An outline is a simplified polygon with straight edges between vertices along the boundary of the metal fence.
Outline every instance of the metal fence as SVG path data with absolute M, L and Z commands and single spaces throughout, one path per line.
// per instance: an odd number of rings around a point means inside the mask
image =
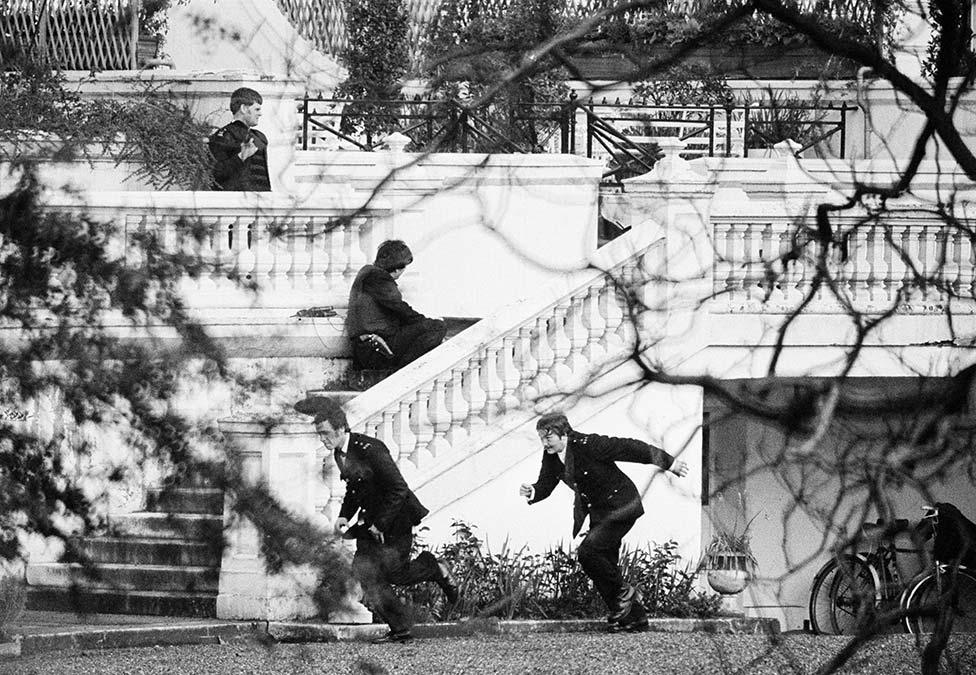
M 814 147 L 828 155 L 845 157 L 847 140 L 847 115 L 857 107 L 845 102 L 818 105 L 754 103 L 734 105 L 686 106 L 651 105 L 630 101 L 583 101 L 575 99 L 507 107 L 488 105 L 469 107 L 457 100 L 408 99 L 398 100 L 358 100 L 304 97 L 300 105 L 302 128 L 296 144 L 301 150 L 330 149 L 374 150 L 395 130 L 411 139 L 407 151 L 436 152 L 567 153 L 605 160 L 608 168 L 604 178 L 615 179 L 650 170 L 656 160 L 660 141 L 663 137 L 679 137 L 686 145 L 683 155 L 689 158 L 706 156 L 747 157 L 751 151 L 770 147 L 788 137 L 800 143 L 799 154 Z
M 135 69 L 137 65 L 138 20 L 141 0 L 0 0 L 0 66 L 23 57 L 43 58 L 60 68 L 70 70 L 118 70 Z

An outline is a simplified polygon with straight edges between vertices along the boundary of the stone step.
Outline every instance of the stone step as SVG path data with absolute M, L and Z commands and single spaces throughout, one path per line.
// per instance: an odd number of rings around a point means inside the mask
M 145 615 L 208 618 L 216 617 L 216 593 L 187 593 L 177 592 L 161 593 L 150 591 L 84 590 L 58 587 L 28 587 L 27 600 L 27 609 L 47 611 L 75 611 L 81 613 L 135 614 Z
M 84 573 L 81 565 L 72 563 L 37 563 L 26 566 L 26 582 L 31 586 L 68 588 L 74 586 L 84 589 L 96 589 L 126 591 L 144 591 L 151 588 L 153 592 L 170 591 L 193 593 L 216 593 L 218 588 L 219 567 L 188 566 L 102 564 L 97 566 L 99 578 L 91 578 Z
M 148 490 L 147 496 L 146 511 L 163 513 L 184 514 L 202 514 L 219 515 L 223 514 L 224 496 L 222 489 L 209 487 L 175 487 Z
M 145 512 L 114 515 L 111 521 L 112 534 L 116 536 L 122 535 L 134 537 L 191 540 L 215 543 L 222 540 L 223 515 L 205 514 L 176 514 Z
M 102 564 L 154 565 L 175 566 L 219 567 L 221 559 L 221 549 L 219 540 L 213 543 L 191 541 L 130 537 L 113 537 L 105 536 L 83 538 L 75 542 L 82 553 L 95 563 Z

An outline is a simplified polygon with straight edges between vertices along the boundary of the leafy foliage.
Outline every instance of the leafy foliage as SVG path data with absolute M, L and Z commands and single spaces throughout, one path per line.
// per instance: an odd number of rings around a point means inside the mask
M 65 89 L 64 77 L 44 62 L 28 60 L 20 63 L 18 69 L 0 75 L 0 158 L 10 160 L 24 154 L 24 146 L 36 149 L 40 145 L 42 154 L 57 159 L 88 157 L 97 152 L 105 153 L 118 162 L 131 161 L 138 164 L 135 174 L 158 189 L 172 187 L 186 189 L 204 189 L 210 184 L 212 159 L 206 145 L 209 125 L 196 121 L 186 106 L 164 91 L 147 87 L 139 96 L 120 100 L 104 98 L 87 100 Z
M 632 90 L 634 100 L 643 104 L 668 105 L 721 105 L 732 102 L 734 95 L 725 77 L 695 66 L 677 65 L 662 73 L 654 79 L 635 83 Z
M 550 56 L 537 59 L 524 53 L 526 47 L 544 42 L 566 27 L 564 15 L 565 0 L 531 0 L 515 3 L 502 15 L 493 12 L 491 0 L 468 0 L 464 2 L 443 1 L 430 31 L 431 37 L 425 49 L 424 74 L 435 97 L 472 102 L 483 120 L 502 137 L 521 147 L 539 148 L 558 125 L 552 119 L 551 101 L 568 101 L 570 91 L 564 83 L 567 74 L 559 62 Z M 527 63 L 532 64 L 524 76 L 509 82 L 506 75 Z M 486 138 L 484 152 L 498 151 L 497 142 Z
M 369 138 L 398 129 L 398 121 L 389 104 L 375 102 L 392 100 L 399 97 L 409 62 L 407 39 L 408 19 L 401 0 L 344 0 L 348 46 L 340 56 L 340 61 L 348 70 L 347 79 L 337 86 L 336 97 L 356 99 L 347 105 L 340 128 L 343 133 L 364 133 Z
M 523 549 L 516 551 L 505 545 L 499 553 L 491 553 L 477 535 L 474 526 L 462 521 L 453 521 L 454 540 L 438 548 L 434 555 L 450 566 L 460 589 L 460 599 L 456 606 L 445 608 L 440 590 L 432 584 L 424 584 L 397 591 L 415 607 L 415 613 L 422 619 L 469 617 L 499 617 L 505 619 L 555 619 L 603 617 L 606 613 L 606 607 L 572 553 L 560 548 L 551 549 L 541 554 L 532 554 Z M 694 587 L 695 573 L 682 568 L 676 542 L 670 541 L 653 548 L 628 550 L 625 546 L 621 553 L 621 568 L 625 581 L 641 586 L 646 609 L 653 616 L 706 617 L 716 615 L 721 604 L 717 596 L 700 594 Z M 419 549 L 428 548 L 418 540 L 414 545 Z

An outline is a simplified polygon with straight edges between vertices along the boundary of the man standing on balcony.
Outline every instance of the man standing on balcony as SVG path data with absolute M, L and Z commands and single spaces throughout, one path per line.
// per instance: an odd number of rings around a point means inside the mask
M 210 137 L 208 145 L 215 161 L 213 171 L 214 189 L 228 191 L 270 191 L 267 151 L 268 143 L 267 137 L 255 128 L 261 116 L 263 100 L 260 94 L 252 89 L 243 87 L 235 90 L 231 96 L 230 109 L 234 117 L 233 121 L 218 130 Z
M 387 240 L 379 246 L 374 263 L 365 265 L 358 273 L 351 288 L 348 306 L 347 333 L 352 342 L 354 369 L 393 370 L 399 369 L 435 348 L 445 337 L 446 327 L 443 321 L 426 317 L 403 300 L 397 281 L 414 258 L 410 250 L 402 240 Z
M 350 431 L 345 413 L 335 399 L 314 396 L 294 405 L 298 412 L 313 416 L 317 431 L 325 447 L 334 452 L 334 460 L 346 485 L 346 492 L 334 527 L 337 535 L 356 539 L 356 551 L 353 561 L 353 571 L 363 588 L 365 603 L 389 625 L 389 631 L 373 643 L 404 643 L 412 641 L 412 619 L 390 585 L 407 586 L 427 581 L 438 583 L 450 605 L 458 601 L 458 591 L 447 566 L 426 550 L 410 561 L 413 538 L 412 530 L 428 512 L 407 485 L 387 448 L 380 440 Z
M 544 414 L 537 422 L 537 430 L 544 449 L 541 471 L 535 484 L 523 484 L 518 492 L 531 504 L 547 498 L 561 479 L 575 492 L 573 537 L 577 537 L 588 514 L 590 518 L 590 527 L 577 551 L 580 564 L 609 608 L 608 627 L 609 632 L 632 632 L 647 629 L 648 622 L 638 589 L 624 582 L 618 566 L 619 554 L 622 539 L 644 512 L 640 495 L 635 485 L 614 463 L 620 461 L 654 464 L 680 477 L 688 473 L 687 465 L 659 448 L 637 440 L 574 432 L 563 412 Z

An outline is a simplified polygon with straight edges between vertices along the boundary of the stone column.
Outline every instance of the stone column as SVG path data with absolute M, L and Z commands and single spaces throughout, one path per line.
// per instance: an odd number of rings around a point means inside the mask
M 279 502 L 299 516 L 310 519 L 324 534 L 331 530 L 330 518 L 316 510 L 316 504 L 324 502 L 319 495 L 329 489 L 321 475 L 321 443 L 308 419 L 288 418 L 269 427 L 262 419 L 220 419 L 220 427 L 240 461 L 244 478 L 256 482 L 263 479 Z M 280 575 L 268 574 L 260 548 L 259 534 L 251 522 L 241 518 L 231 518 L 230 507 L 225 505 L 225 535 L 227 540 L 221 564 L 217 602 L 217 617 L 224 619 L 256 619 L 276 621 L 313 618 L 319 613 L 312 599 L 317 581 L 317 571 L 307 566 L 286 566 Z M 351 588 L 347 602 L 348 610 L 327 617 L 330 621 L 344 623 L 370 623 L 371 615 L 358 601 L 361 589 Z

